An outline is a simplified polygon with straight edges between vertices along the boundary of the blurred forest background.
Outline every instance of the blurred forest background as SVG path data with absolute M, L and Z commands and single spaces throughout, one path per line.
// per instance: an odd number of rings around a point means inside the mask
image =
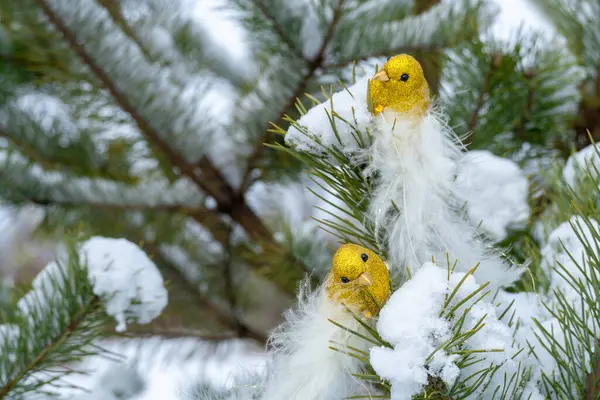
M 322 101 L 330 91 L 338 91 L 357 74 L 370 74 L 390 56 L 405 51 L 419 58 L 438 102 L 450 116 L 450 124 L 473 150 L 485 150 L 514 161 L 529 177 L 528 202 L 532 215 L 489 232 L 517 261 L 526 262 L 542 230 L 556 226 L 547 209 L 553 198 L 548 170 L 561 167 L 572 153 L 600 138 L 600 3 L 595 1 L 541 0 L 514 2 L 475 0 L 232 0 L 228 1 L 184 0 L 84 0 L 77 2 L 46 0 L 0 0 L 0 268 L 2 284 L 0 299 L 8 311 L 12 294 L 30 287 L 32 278 L 49 262 L 63 238 L 122 237 L 140 245 L 157 264 L 169 286 L 169 305 L 161 317 L 150 325 L 131 327 L 127 335 L 137 339 L 107 338 L 114 351 L 130 356 L 133 364 L 161 360 L 134 373 L 153 377 L 130 394 L 166 400 L 177 392 L 174 381 L 188 373 L 222 385 L 238 363 L 261 363 L 261 350 L 269 331 L 280 321 L 283 310 L 293 305 L 297 282 L 310 272 L 319 279 L 328 269 L 337 238 L 320 229 L 312 218 L 323 219 L 335 204 L 310 181 L 297 161 L 262 145 L 284 140 L 269 130 L 273 123 L 284 126 L 284 115 L 297 116 L 298 97 L 308 108 L 309 96 Z M 88 368 L 108 368 L 103 360 Z

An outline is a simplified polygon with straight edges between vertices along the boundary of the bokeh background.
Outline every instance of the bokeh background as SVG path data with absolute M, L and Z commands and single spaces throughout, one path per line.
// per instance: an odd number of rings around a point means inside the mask
M 587 88 L 599 79 L 588 62 L 598 49 L 592 35 L 584 50 L 574 55 L 573 36 L 565 37 L 539 1 L 515 0 L 475 1 L 404 1 L 406 10 L 390 1 L 372 2 L 374 17 L 368 28 L 366 16 L 343 15 L 339 33 L 323 52 L 319 48 L 336 9 L 316 2 L 291 1 L 161 0 L 87 0 L 57 14 L 65 27 L 41 15 L 43 1 L 0 0 L 0 247 L 0 269 L 5 303 L 15 290 L 26 290 L 34 276 L 53 258 L 64 237 L 115 236 L 137 242 L 159 266 L 170 287 L 169 306 L 161 318 L 148 326 L 133 326 L 125 337 L 109 335 L 103 345 L 125 358 L 121 363 L 101 358 L 88 359 L 83 367 L 91 374 L 72 382 L 92 392 L 81 394 L 75 389 L 60 389 L 64 398 L 108 398 L 118 392 L 121 399 L 176 399 L 187 386 L 200 382 L 224 387 L 238 371 L 262 369 L 263 349 L 268 332 L 280 322 L 282 312 L 293 304 L 296 285 L 307 271 L 321 277 L 328 267 L 336 239 L 319 230 L 311 217 L 322 218 L 329 205 L 306 188 L 318 191 L 297 162 L 263 146 L 263 142 L 282 142 L 281 137 L 267 132 L 270 121 L 284 126 L 283 114 L 295 115 L 294 100 L 309 93 L 323 100 L 321 87 L 339 89 L 339 81 L 350 82 L 355 57 L 359 73 L 369 74 L 396 51 L 406 49 L 420 58 L 456 133 L 466 137 L 472 150 L 487 151 L 511 160 L 529 179 L 526 195 L 527 215 L 509 216 L 488 230 L 501 245 L 511 245 L 515 258 L 542 227 L 532 216 L 543 214 L 542 172 L 551 165 L 564 163 L 571 151 L 585 147 L 598 132 L 597 107 L 585 102 Z M 428 17 L 404 28 L 377 29 L 453 2 L 458 10 Z M 65 40 L 65 31 L 74 32 L 94 61 L 85 61 L 78 43 Z M 129 384 L 114 390 L 115 376 L 126 377 Z M 345 6 L 360 8 L 361 2 L 349 2 Z M 353 29 L 368 33 L 352 37 Z

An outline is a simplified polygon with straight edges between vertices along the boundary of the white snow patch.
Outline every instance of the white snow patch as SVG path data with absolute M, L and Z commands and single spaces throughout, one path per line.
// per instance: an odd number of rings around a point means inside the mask
M 503 312 L 512 304 L 509 311 L 507 311 L 501 321 L 508 323 L 512 319 L 513 324 L 519 321 L 521 326 L 534 326 L 533 317 L 543 321 L 547 316 L 547 312 L 542 304 L 544 300 L 539 294 L 532 292 L 526 292 L 510 293 L 500 289 L 495 298 L 495 303 L 500 303 L 497 312 L 499 314 Z
M 577 152 L 569 157 L 563 171 L 563 178 L 565 182 L 573 188 L 577 187 L 579 179 L 584 176 L 587 176 L 588 172 L 593 180 L 597 180 L 598 176 L 600 173 L 600 148 L 598 144 L 592 144 Z
M 597 248 L 593 238 L 592 232 L 600 233 L 600 226 L 596 220 L 589 218 L 588 221 L 590 225 L 588 226 L 585 219 L 580 216 L 572 216 L 570 220 L 559 225 L 549 236 L 547 243 L 541 250 L 542 260 L 542 265 L 550 279 L 550 293 L 556 289 L 561 290 L 569 300 L 577 301 L 581 298 L 581 294 L 579 290 L 574 289 L 559 271 L 566 270 L 572 277 L 572 279 L 585 281 L 585 275 L 589 276 L 593 275 L 584 244 L 577 235 L 579 235 L 589 244 L 592 249 Z M 591 289 L 590 293 L 595 293 Z
M 483 393 L 473 393 L 472 398 L 482 395 L 485 399 L 492 394 L 498 385 L 504 385 L 505 373 L 509 378 L 518 371 L 519 363 L 511 358 L 516 351 L 513 347 L 512 331 L 506 324 L 498 320 L 495 306 L 483 299 L 471 307 L 464 322 L 463 330 L 473 329 L 480 320 L 485 324 L 478 333 L 466 340 L 464 349 L 479 350 L 487 350 L 498 349 L 503 351 L 481 353 L 482 362 L 459 370 L 455 363 L 459 356 L 438 348 L 443 343 L 452 337 L 451 328 L 468 304 L 462 305 L 451 319 L 439 316 L 447 296 L 456 288 L 459 281 L 465 277 L 465 273 L 453 273 L 448 280 L 448 270 L 431 263 L 425 263 L 414 276 L 392 295 L 382 310 L 377 325 L 377 330 L 385 340 L 392 344 L 393 348 L 376 347 L 371 350 L 370 360 L 376 372 L 391 382 L 393 400 L 410 400 L 413 395 L 420 393 L 427 382 L 427 375 L 437 376 L 451 386 L 460 376 L 467 377 L 489 364 L 501 365 L 500 369 L 493 377 Z M 474 276 L 468 276 L 450 303 L 450 308 L 479 288 Z M 533 396 L 539 395 L 535 388 L 531 388 Z M 437 349 L 431 360 L 426 359 Z
M 93 237 L 84 243 L 79 250 L 81 261 L 87 263 L 90 278 L 94 284 L 94 294 L 106 299 L 106 312 L 115 318 L 118 323 L 116 330 L 120 332 L 126 330 L 126 321 L 134 321 L 140 324 L 146 324 L 158 317 L 167 304 L 167 294 L 162 277 L 156 266 L 139 247 L 125 239 L 114 239 L 99 237 Z
M 87 266 L 89 279 L 94 284 L 94 293 L 104 299 L 106 312 L 114 318 L 118 324 L 116 330 L 120 332 L 125 331 L 127 322 L 135 322 L 141 324 L 148 323 L 158 316 L 167 305 L 167 294 L 162 277 L 156 266 L 138 246 L 124 239 L 117 239 L 98 237 L 93 237 L 81 245 L 78 252 L 79 256 L 79 262 Z M 28 314 L 34 309 L 38 312 L 44 312 L 43 298 L 55 296 L 55 284 L 64 284 L 62 276 L 61 266 L 65 260 L 63 256 L 59 262 L 55 261 L 47 265 L 36 277 L 32 283 L 32 290 L 19 300 L 17 305 L 23 314 Z
M 355 125 L 360 128 L 364 128 L 372 123 L 372 116 L 369 112 L 365 100 L 367 95 L 368 77 L 360 79 L 346 90 L 335 93 L 329 100 L 312 108 L 297 121 L 301 128 L 293 126 L 289 128 L 285 138 L 286 143 L 300 151 L 315 153 L 321 153 L 321 147 L 315 143 L 314 137 L 325 147 L 337 147 L 343 150 L 353 150 L 357 148 L 357 144 L 353 136 L 354 130 L 350 124 Z M 332 107 L 341 118 L 335 118 L 340 140 L 339 142 L 332 129 L 330 119 L 332 115 Z M 341 120 L 349 121 L 349 125 Z
M 20 111 L 39 124 L 41 128 L 48 132 L 52 130 L 60 135 L 60 145 L 66 146 L 78 138 L 79 132 L 73 120 L 69 106 L 56 97 L 41 93 L 31 92 L 22 95 L 14 101 L 14 106 Z
M 556 33 L 552 23 L 547 20 L 535 7 L 535 6 L 526 0 L 494 0 L 494 2 L 499 8 L 499 12 L 496 17 L 492 26 L 491 32 L 492 36 L 498 39 L 509 39 L 514 36 L 515 31 L 522 27 L 542 33 L 546 37 L 556 39 Z
M 410 400 L 412 396 L 420 393 L 427 382 L 428 373 L 447 379 L 446 383 L 451 385 L 459 375 L 458 367 L 454 363 L 456 356 L 447 354 L 442 351 L 437 354 L 435 360 L 435 368 L 428 372 L 425 365 L 427 357 L 442 343 L 450 338 L 450 323 L 438 316 L 448 287 L 446 272 L 429 262 L 419 270 L 414 277 L 393 294 L 381 311 L 377 329 L 383 338 L 392 344 L 395 348 L 373 347 L 370 356 L 371 363 L 379 376 L 390 380 L 392 387 L 392 400 Z
M 550 279 L 550 285 L 548 294 L 544 300 L 549 307 L 560 311 L 564 307 L 556 303 L 555 291 L 559 291 L 564 295 L 566 303 L 571 305 L 575 313 L 579 315 L 580 321 L 576 323 L 572 331 L 571 327 L 566 328 L 555 318 L 551 318 L 546 311 L 538 317 L 541 322 L 541 328 L 533 326 L 516 337 L 522 343 L 528 343 L 534 346 L 535 355 L 539 360 L 535 366 L 534 373 L 539 376 L 542 372 L 549 376 L 558 372 L 559 368 L 555 359 L 546 347 L 558 352 L 567 357 L 563 350 L 566 344 L 577 354 L 579 359 L 574 361 L 587 365 L 590 361 L 589 344 L 581 342 L 581 335 L 573 333 L 588 328 L 590 334 L 589 338 L 597 337 L 600 332 L 600 326 L 596 318 L 590 318 L 590 302 L 595 302 L 596 290 L 586 282 L 589 279 L 594 281 L 598 279 L 598 273 L 591 264 L 590 258 L 599 256 L 593 233 L 600 234 L 600 224 L 595 220 L 590 218 L 586 220 L 581 216 L 575 215 L 552 231 L 549 236 L 546 245 L 541 249 L 542 259 L 542 266 Z M 592 298 L 582 301 L 582 291 Z M 590 254 L 586 251 L 585 244 L 586 242 L 594 254 Z M 552 338 L 549 340 L 543 330 Z M 571 284 L 576 285 L 574 289 Z
M 522 229 L 527 223 L 530 213 L 528 202 L 528 179 L 516 163 L 511 160 L 496 156 L 488 151 L 471 151 L 466 154 L 458 173 L 457 183 L 467 198 L 467 213 L 470 220 L 474 225 L 479 226 L 494 240 L 500 241 L 507 237 L 510 230 Z

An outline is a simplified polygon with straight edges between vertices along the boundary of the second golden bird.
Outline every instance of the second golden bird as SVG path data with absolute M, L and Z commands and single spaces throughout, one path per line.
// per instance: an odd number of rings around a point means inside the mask
M 373 251 L 355 244 L 345 244 L 340 247 L 334 255 L 331 271 L 327 279 L 326 286 L 327 295 L 331 301 L 344 304 L 354 312 L 362 313 L 367 318 L 377 315 L 387 300 L 390 294 L 390 284 L 389 271 L 383 260 Z

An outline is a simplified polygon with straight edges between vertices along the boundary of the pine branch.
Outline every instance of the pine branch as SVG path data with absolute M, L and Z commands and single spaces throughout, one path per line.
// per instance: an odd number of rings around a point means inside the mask
M 46 0 L 35 0 L 49 20 L 62 35 L 84 64 L 87 65 L 113 97 L 122 109 L 130 115 L 140 130 L 150 142 L 164 153 L 178 170 L 180 174 L 189 178 L 200 188 L 215 199 L 217 203 L 217 211 L 228 215 L 242 227 L 253 240 L 266 251 L 281 253 L 281 250 L 262 220 L 249 208 L 242 194 L 236 193 L 219 170 L 212 163 L 208 158 L 204 157 L 195 165 L 189 163 L 163 139 L 159 133 L 146 121 L 128 101 L 108 75 L 78 41 L 74 34 L 54 12 L 49 5 Z M 309 269 L 297 261 L 297 278 L 300 279 L 303 273 Z
M 522 140 L 526 140 L 526 124 L 530 119 L 530 117 L 534 104 L 535 89 L 533 84 L 531 83 L 534 76 L 532 71 L 525 71 L 524 75 L 527 85 L 527 96 L 526 105 L 523 111 L 520 119 L 518 123 L 518 127 L 515 129 L 516 133 Z
M 139 38 L 131 27 L 124 18 L 121 11 L 121 6 L 118 0 L 98 0 L 99 4 L 106 9 L 115 24 L 118 25 L 125 35 L 136 44 L 146 59 L 151 62 L 155 62 L 156 60 L 152 55 L 149 50 L 145 47 Z
M 394 48 L 381 53 L 380 51 L 369 53 L 355 59 L 349 60 L 344 60 L 340 62 L 332 63 L 325 63 L 320 70 L 329 71 L 347 67 L 355 63 L 375 58 L 387 57 L 399 54 L 422 52 L 426 53 L 440 51 L 444 49 L 444 45 L 433 45 L 431 46 L 406 47 Z
M 501 59 L 501 54 L 496 54 L 491 56 L 490 66 L 489 67 L 484 78 L 483 83 L 479 91 L 475 107 L 471 116 L 468 127 L 468 132 L 463 141 L 464 146 L 468 146 L 472 141 L 473 135 L 477 126 L 479 115 L 484 104 L 485 95 L 487 94 L 490 89 L 493 75 L 500 63 Z
M 200 293 L 199 288 L 192 282 L 181 274 L 181 270 L 167 259 L 156 244 L 144 241 L 139 245 L 150 255 L 157 260 L 159 264 L 169 270 L 172 274 L 173 278 L 177 279 L 177 285 L 183 288 L 190 293 L 196 298 L 198 304 L 202 304 L 216 319 L 228 326 L 233 328 L 234 332 L 239 333 L 244 333 L 242 337 L 246 337 L 255 340 L 260 343 L 266 343 L 267 337 L 264 333 L 259 332 L 244 324 L 243 321 L 237 320 L 227 311 L 224 311 L 221 307 L 217 305 L 210 299 Z
M 246 328 L 240 320 L 238 313 L 238 309 L 236 291 L 233 280 L 232 267 L 233 260 L 232 257 L 232 246 L 233 244 L 231 227 L 227 233 L 227 238 L 224 255 L 223 266 L 223 276 L 225 297 L 228 303 L 229 311 L 232 316 L 235 331 L 238 337 L 244 337 L 246 333 Z
M 241 338 L 248 338 L 253 339 L 261 343 L 265 343 L 265 338 L 261 339 L 250 337 L 247 335 L 240 336 L 237 331 L 214 333 L 202 330 L 181 328 L 172 328 L 152 327 L 148 329 L 141 327 L 133 326 L 128 328 L 127 337 L 132 337 L 141 338 L 150 337 L 148 338 L 158 337 L 170 339 L 179 338 L 193 338 L 205 341 L 212 341 L 216 342 L 221 341 L 226 341 Z
M 270 23 L 273 30 L 277 35 L 283 43 L 285 43 L 289 50 L 300 60 L 305 60 L 304 55 L 291 38 L 286 34 L 284 29 L 274 16 L 270 13 L 267 7 L 262 0 L 251 0 L 251 2 L 262 14 Z
M 308 69 L 294 91 L 287 100 L 275 123 L 279 123 L 293 109 L 296 102 L 305 92 L 308 86 L 310 80 L 323 65 L 326 49 L 333 36 L 336 27 L 341 17 L 343 6 L 345 0 L 339 0 L 333 12 L 333 15 L 320 47 L 313 59 L 309 60 L 303 59 L 307 65 Z M 252 154 L 248 161 L 240 189 L 243 193 L 251 184 L 250 179 L 251 173 L 262 158 L 265 150 L 265 142 L 269 141 L 270 134 L 267 130 L 272 127 L 270 123 L 265 129 L 265 133 L 256 141 Z
M 425 78 L 429 85 L 432 94 L 438 95 L 441 73 L 442 54 L 438 51 L 434 52 L 430 51 L 424 51 L 420 49 L 415 52 L 414 56 L 421 64 Z M 415 3 L 415 15 L 421 14 L 427 11 L 436 5 L 440 4 L 440 0 L 422 0 Z
M 97 296 L 94 296 L 81 310 L 78 314 L 74 316 L 71 323 L 59 335 L 52 339 L 38 355 L 21 371 L 7 382 L 0 390 L 0 399 L 2 399 L 14 389 L 27 374 L 36 369 L 42 364 L 55 348 L 70 336 L 88 316 L 95 312 L 97 307 L 99 306 L 100 300 Z

